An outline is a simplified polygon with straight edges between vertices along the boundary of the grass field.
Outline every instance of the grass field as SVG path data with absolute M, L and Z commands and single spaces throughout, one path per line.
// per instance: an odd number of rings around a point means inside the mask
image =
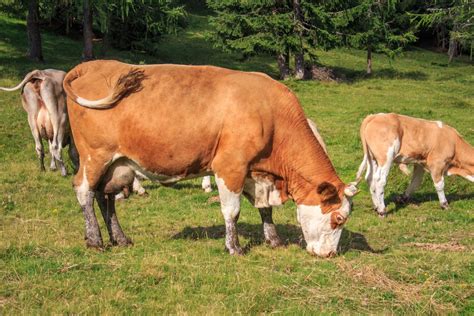
M 448 178 L 445 190 L 451 203 L 449 211 L 441 211 L 431 180 L 426 175 L 423 186 L 415 195 L 415 203 L 399 208 L 391 200 L 405 189 L 409 180 L 395 168 L 391 171 L 386 192 L 390 215 L 381 221 L 371 209 L 371 201 L 365 183 L 354 201 L 354 211 L 343 233 L 340 255 L 329 260 L 309 256 L 300 244 L 302 233 L 297 224 L 294 203 L 288 203 L 273 213 L 277 228 L 287 246 L 272 250 L 262 242 L 261 224 L 257 210 L 244 201 L 238 226 L 241 243 L 249 250 L 245 256 L 232 257 L 224 252 L 224 227 L 219 204 L 207 202 L 211 195 L 201 192 L 199 180 L 182 182 L 169 189 L 145 181 L 148 197 L 133 196 L 117 206 L 122 225 L 135 244 L 128 248 L 108 248 L 104 253 L 86 249 L 84 243 L 83 218 L 71 186 L 71 176 L 63 178 L 57 173 L 39 172 L 32 138 L 18 93 L 0 93 L 0 314 L 78 313 L 97 314 L 159 313 L 174 314 L 248 314 L 381 313 L 414 314 L 437 313 L 474 313 L 473 287 L 474 279 L 474 185 L 460 178 Z M 364 52 L 349 50 L 321 52 L 321 62 L 347 77 L 345 83 L 285 82 L 298 96 L 308 116 L 317 122 L 335 167 L 344 181 L 352 181 L 362 157 L 358 128 L 366 114 L 392 111 L 424 118 L 440 120 L 455 127 L 470 143 L 474 145 L 474 65 L 460 59 L 448 66 L 446 56 L 415 48 L 393 62 L 378 54 L 374 58 L 374 77 L 364 77 Z M 158 44 L 159 59 L 140 54 L 107 50 L 105 57 L 137 63 L 169 62 L 191 64 L 212 64 L 238 69 L 276 73 L 275 63 L 270 58 L 256 58 L 242 63 L 237 55 L 224 55 L 205 42 L 206 17 L 191 15 L 189 28 L 178 36 L 169 36 Z M 0 86 L 14 86 L 32 69 L 49 67 L 67 70 L 80 61 L 82 43 L 52 34 L 43 34 L 45 65 L 34 64 L 25 59 L 26 44 L 25 23 L 0 15 Z

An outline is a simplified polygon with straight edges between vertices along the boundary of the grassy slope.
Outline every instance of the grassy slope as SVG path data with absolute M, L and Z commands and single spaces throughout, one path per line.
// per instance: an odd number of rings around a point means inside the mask
M 209 195 L 201 192 L 198 180 L 183 182 L 170 189 L 146 182 L 150 197 L 132 197 L 118 206 L 123 228 L 136 242 L 132 248 L 113 248 L 101 253 L 85 249 L 83 239 L 83 219 L 71 187 L 71 178 L 62 178 L 56 173 L 38 172 L 33 143 L 17 93 L 0 93 L 0 313 L 74 312 L 128 313 L 133 312 L 192 313 L 250 313 L 377 312 L 415 313 L 436 312 L 473 312 L 472 287 L 474 279 L 472 246 L 474 226 L 473 185 L 461 179 L 448 179 L 446 189 L 451 205 L 450 211 L 441 211 L 430 179 L 426 175 L 424 185 L 415 196 L 417 203 L 398 209 L 390 202 L 391 216 L 380 221 L 370 208 L 370 200 L 365 183 L 355 201 L 354 212 L 344 231 L 342 242 L 344 252 L 336 258 L 328 260 L 311 257 L 299 246 L 301 232 L 297 226 L 293 204 L 289 203 L 274 213 L 277 229 L 290 246 L 273 250 L 262 244 L 259 214 L 245 200 L 239 223 L 241 243 L 251 249 L 247 255 L 234 259 L 223 252 L 224 227 L 218 204 L 208 204 Z M 422 50 L 412 50 L 391 65 L 385 57 L 375 55 L 374 78 L 366 79 L 358 72 L 364 68 L 364 52 L 338 50 L 321 54 L 321 61 L 352 78 L 350 83 L 287 82 L 300 99 L 308 116 L 316 120 L 326 141 L 333 163 L 345 181 L 352 180 L 362 156 L 358 135 L 358 125 L 368 113 L 393 111 L 430 119 L 440 119 L 456 128 L 474 145 L 474 70 L 472 65 L 459 61 L 445 68 L 446 56 Z M 68 69 L 80 60 L 81 43 L 44 33 L 44 53 L 47 63 L 39 66 L 25 60 L 25 23 L 0 16 L 0 85 L 15 85 L 28 70 L 38 67 Z M 135 62 L 162 62 L 215 64 L 245 70 L 276 71 L 273 60 L 262 58 L 240 63 L 238 56 L 226 55 L 212 49 L 202 38 L 206 25 L 204 17 L 192 16 L 190 28 L 179 37 L 169 37 L 160 44 L 160 59 L 110 50 L 106 57 Z M 409 180 L 393 168 L 386 190 L 388 201 L 407 186 Z M 446 243 L 455 241 L 466 248 L 462 250 L 433 251 L 414 247 L 413 242 Z

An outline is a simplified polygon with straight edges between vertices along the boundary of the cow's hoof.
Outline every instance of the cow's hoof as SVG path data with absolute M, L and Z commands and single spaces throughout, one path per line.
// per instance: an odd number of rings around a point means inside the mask
M 448 202 L 443 202 L 445 203 L 440 204 L 440 206 L 443 210 L 447 210 L 449 209 L 449 205 Z
M 236 248 L 228 249 L 230 255 L 235 256 L 239 256 L 244 254 L 243 249 L 240 247 L 234 247 Z
M 145 191 L 137 193 L 139 196 L 144 197 L 148 197 L 149 195 L 149 193 Z
M 133 243 L 131 239 L 127 237 L 122 237 L 124 238 L 119 238 L 116 240 L 111 242 L 113 243 L 111 244 L 122 247 L 126 247 L 133 246 Z
M 408 197 L 404 195 L 399 195 L 395 197 L 395 202 L 396 204 L 400 204 L 403 205 L 408 203 L 409 201 L 409 197 Z
M 278 238 L 276 238 L 272 239 L 266 240 L 266 244 L 270 246 L 271 248 L 275 248 L 279 247 L 283 245 L 282 241 Z
M 98 251 L 102 251 L 104 250 L 104 246 L 102 241 L 96 241 L 86 240 L 86 247 L 92 249 L 94 249 Z

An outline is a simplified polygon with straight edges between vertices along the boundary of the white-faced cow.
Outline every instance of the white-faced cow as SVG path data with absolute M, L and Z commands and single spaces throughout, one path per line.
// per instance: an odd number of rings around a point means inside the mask
M 50 170 L 56 170 L 56 162 L 59 166 L 63 176 L 67 176 L 67 171 L 61 156 L 61 151 L 63 147 L 72 142 L 69 136 L 69 128 L 66 107 L 66 97 L 62 85 L 66 72 L 59 70 L 47 69 L 45 70 L 35 70 L 27 74 L 22 82 L 15 87 L 11 88 L 0 87 L 0 90 L 9 91 L 13 91 L 21 89 L 21 99 L 23 107 L 27 113 L 28 117 L 28 121 L 35 143 L 35 147 L 40 163 L 41 170 L 45 170 L 44 163 L 44 151 L 41 138 L 49 141 L 49 148 L 51 155 L 51 159 Z M 69 154 L 73 163 L 77 165 L 78 161 L 73 144 L 69 146 Z
M 267 199 L 255 198 L 254 205 L 265 212 L 290 197 L 297 203 L 297 217 L 302 227 L 309 253 L 328 257 L 336 252 L 343 226 L 351 210 L 351 198 L 357 189 L 352 185 L 345 185 L 338 176 L 331 162 L 311 131 L 299 102 L 287 87 L 263 74 L 243 72 L 208 66 L 154 65 L 130 65 L 114 61 L 93 61 L 76 66 L 65 76 L 64 87 L 68 97 L 68 109 L 71 127 L 80 157 L 80 166 L 73 182 L 78 200 L 84 212 L 87 246 L 102 247 L 103 243 L 93 206 L 93 200 L 95 195 L 106 219 L 112 243 L 126 244 L 130 242 L 121 229 L 116 216 L 113 195 L 104 193 L 103 187 L 108 183 L 104 176 L 111 167 L 125 165 L 152 179 L 160 181 L 173 181 L 211 174 L 215 175 L 226 228 L 226 246 L 231 254 L 240 254 L 242 250 L 239 244 L 236 225 L 240 210 L 241 193 L 251 198 L 257 187 L 267 187 Z
M 443 209 L 448 208 L 448 202 L 444 193 L 444 175 L 458 175 L 474 182 L 474 148 L 465 141 L 455 129 L 439 121 L 430 121 L 392 113 L 386 114 L 368 115 L 361 124 L 360 132 L 364 153 L 364 157 L 357 174 L 358 182 L 361 178 L 363 172 L 367 169 L 365 177 L 369 185 L 374 207 L 380 216 L 384 216 L 386 212 L 384 201 L 384 189 L 389 171 L 392 163 L 404 164 L 414 164 L 412 180 L 401 199 L 406 202 L 412 193 L 420 186 L 425 169 L 430 173 L 438 195 L 440 204 Z

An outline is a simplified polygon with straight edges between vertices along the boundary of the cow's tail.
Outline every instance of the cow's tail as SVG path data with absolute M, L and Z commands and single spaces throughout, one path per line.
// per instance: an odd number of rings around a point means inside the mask
M 44 79 L 44 77 L 42 74 L 41 70 L 33 70 L 25 76 L 25 77 L 17 86 L 10 88 L 4 87 L 0 87 L 0 90 L 11 92 L 19 89 L 23 89 L 23 88 L 27 83 L 33 79 Z
M 362 122 L 360 130 L 360 136 L 362 144 L 364 154 L 363 159 L 358 169 L 356 176 L 356 182 L 357 184 L 361 181 L 363 172 L 365 171 L 368 165 L 370 157 L 370 151 L 367 144 L 364 133 L 365 128 L 367 124 L 368 119 L 367 118 Z
M 130 94 L 142 90 L 142 82 L 145 78 L 143 70 L 135 69 L 131 69 L 128 73 L 121 75 L 110 92 L 108 96 L 98 100 L 88 100 L 77 95 L 73 90 L 71 86 L 72 81 L 80 77 L 81 73 L 78 69 L 74 69 L 67 74 L 63 82 L 63 86 L 69 98 L 81 106 L 93 109 L 107 109 L 113 107 L 115 103 L 124 97 Z

